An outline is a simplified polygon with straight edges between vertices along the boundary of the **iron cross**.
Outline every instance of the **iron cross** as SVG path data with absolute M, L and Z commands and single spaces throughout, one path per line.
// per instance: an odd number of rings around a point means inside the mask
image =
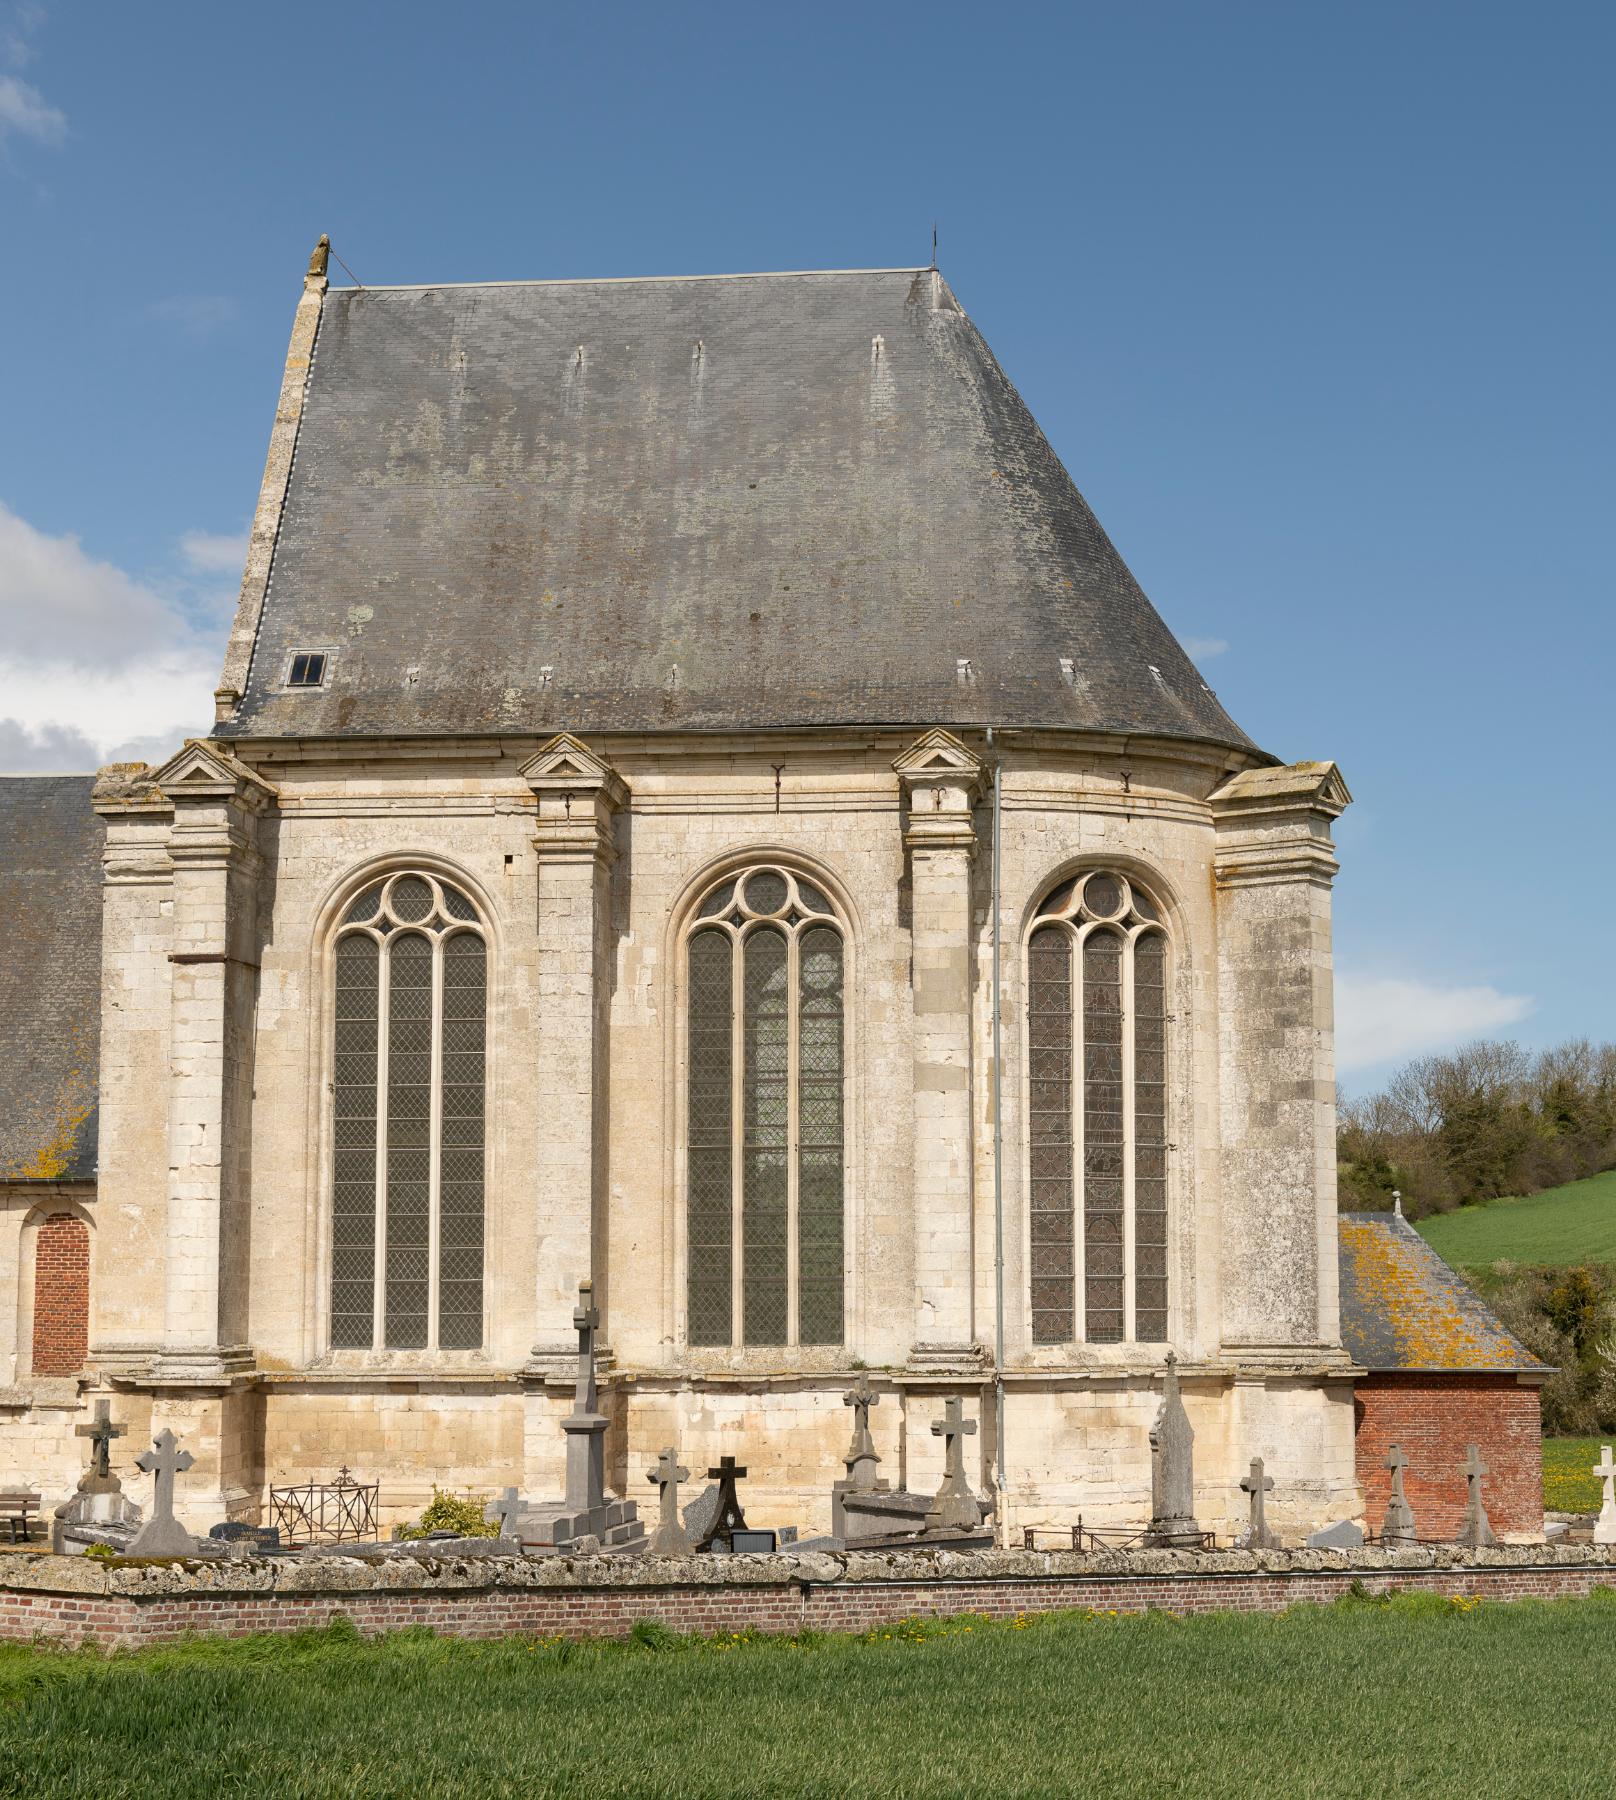
M 90 1473 L 97 1478 L 110 1479 L 110 1448 L 113 1440 L 126 1434 L 128 1427 L 111 1423 L 109 1402 L 103 1398 L 97 1402 L 95 1417 L 93 1423 L 76 1426 L 76 1434 L 90 1439 L 92 1444 Z

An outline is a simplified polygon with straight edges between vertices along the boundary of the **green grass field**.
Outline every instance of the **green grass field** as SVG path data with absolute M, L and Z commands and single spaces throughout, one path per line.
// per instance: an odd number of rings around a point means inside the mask
M 1524 1198 L 1499 1200 L 1419 1220 L 1417 1228 L 1444 1259 L 1456 1266 L 1483 1266 L 1504 1259 L 1520 1263 L 1563 1266 L 1589 1262 L 1616 1263 L 1616 1170 Z
M 1600 1438 L 1546 1438 L 1543 1443 L 1543 1485 L 1545 1510 L 1578 1513 L 1597 1512 L 1601 1503 L 1601 1484 L 1591 1470 L 1600 1459 L 1601 1444 L 1611 1442 L 1616 1455 L 1616 1435 Z
M 13 1647 L 0 1650 L 0 1793 L 94 1797 L 247 1794 L 282 1796 L 825 1795 L 1193 1794 L 1200 1796 L 1412 1794 L 1498 1797 L 1603 1794 L 1609 1787 L 1610 1695 L 1616 1682 L 1616 1593 L 1580 1601 L 1486 1605 L 1427 1597 L 1297 1608 L 1284 1616 L 1116 1617 L 1069 1613 L 1000 1624 L 968 1620 L 874 1632 L 866 1639 L 663 1641 L 638 1644 L 466 1643 L 413 1633 L 362 1643 L 350 1631 L 196 1644 L 117 1657 Z

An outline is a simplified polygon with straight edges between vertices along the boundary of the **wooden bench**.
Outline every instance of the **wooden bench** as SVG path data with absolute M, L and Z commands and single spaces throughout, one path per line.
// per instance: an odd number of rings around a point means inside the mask
M 38 1492 L 9 1491 L 0 1493 L 0 1520 L 9 1522 L 12 1543 L 27 1542 L 29 1535 L 29 1511 L 38 1513 L 41 1497 Z

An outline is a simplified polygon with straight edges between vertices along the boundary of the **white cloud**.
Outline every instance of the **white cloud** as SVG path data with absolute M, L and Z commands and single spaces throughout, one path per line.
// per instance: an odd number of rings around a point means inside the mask
M 12 75 L 0 75 L 0 142 L 13 133 L 49 145 L 60 143 L 66 135 L 67 122 L 64 113 L 49 104 L 38 90 Z
M 1345 1073 L 1449 1048 L 1516 1023 L 1530 1012 L 1534 1003 L 1530 997 L 1506 994 L 1491 986 L 1445 986 L 1408 979 L 1356 977 L 1337 970 L 1335 987 L 1336 1057 L 1339 1072 Z
M 197 294 L 172 297 L 152 302 L 149 309 L 152 315 L 160 320 L 177 325 L 192 335 L 205 336 L 234 321 L 239 314 L 239 304 L 233 297 L 219 295 Z
M 177 599 L 88 554 L 74 535 L 50 536 L 0 505 L 0 766 L 21 769 L 76 769 L 111 760 L 160 760 L 184 739 L 209 729 L 228 613 L 220 606 L 212 626 L 200 628 Z
M 1225 653 L 1229 649 L 1228 641 L 1218 638 L 1204 637 L 1192 637 L 1184 640 L 1183 647 L 1192 661 L 1198 662 L 1212 659 Z
M 193 530 L 183 534 L 180 540 L 180 549 L 188 568 L 197 573 L 240 575 L 245 563 L 250 533 L 222 534 Z

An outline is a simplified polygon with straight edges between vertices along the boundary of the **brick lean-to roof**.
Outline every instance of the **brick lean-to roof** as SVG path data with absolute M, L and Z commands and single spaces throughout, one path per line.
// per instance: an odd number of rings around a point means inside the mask
M 1547 1372 L 1547 1367 L 1504 1328 L 1475 1292 L 1399 1214 L 1354 1212 L 1339 1215 L 1341 1329 L 1344 1347 L 1356 1363 L 1373 1371 Z
M 0 776 L 0 917 L 6 922 L 0 963 L 0 1181 L 75 1181 L 95 1178 L 102 922 L 101 905 L 102 823 L 91 807 L 92 775 L 62 776 Z
M 241 701 L 216 729 L 222 738 L 764 729 L 854 724 L 1044 727 L 1153 734 L 1252 750 L 1137 585 L 984 341 L 938 274 L 903 270 L 338 290 L 325 293 L 261 612 Z M 323 690 L 286 691 L 290 656 L 308 648 L 331 654 Z

